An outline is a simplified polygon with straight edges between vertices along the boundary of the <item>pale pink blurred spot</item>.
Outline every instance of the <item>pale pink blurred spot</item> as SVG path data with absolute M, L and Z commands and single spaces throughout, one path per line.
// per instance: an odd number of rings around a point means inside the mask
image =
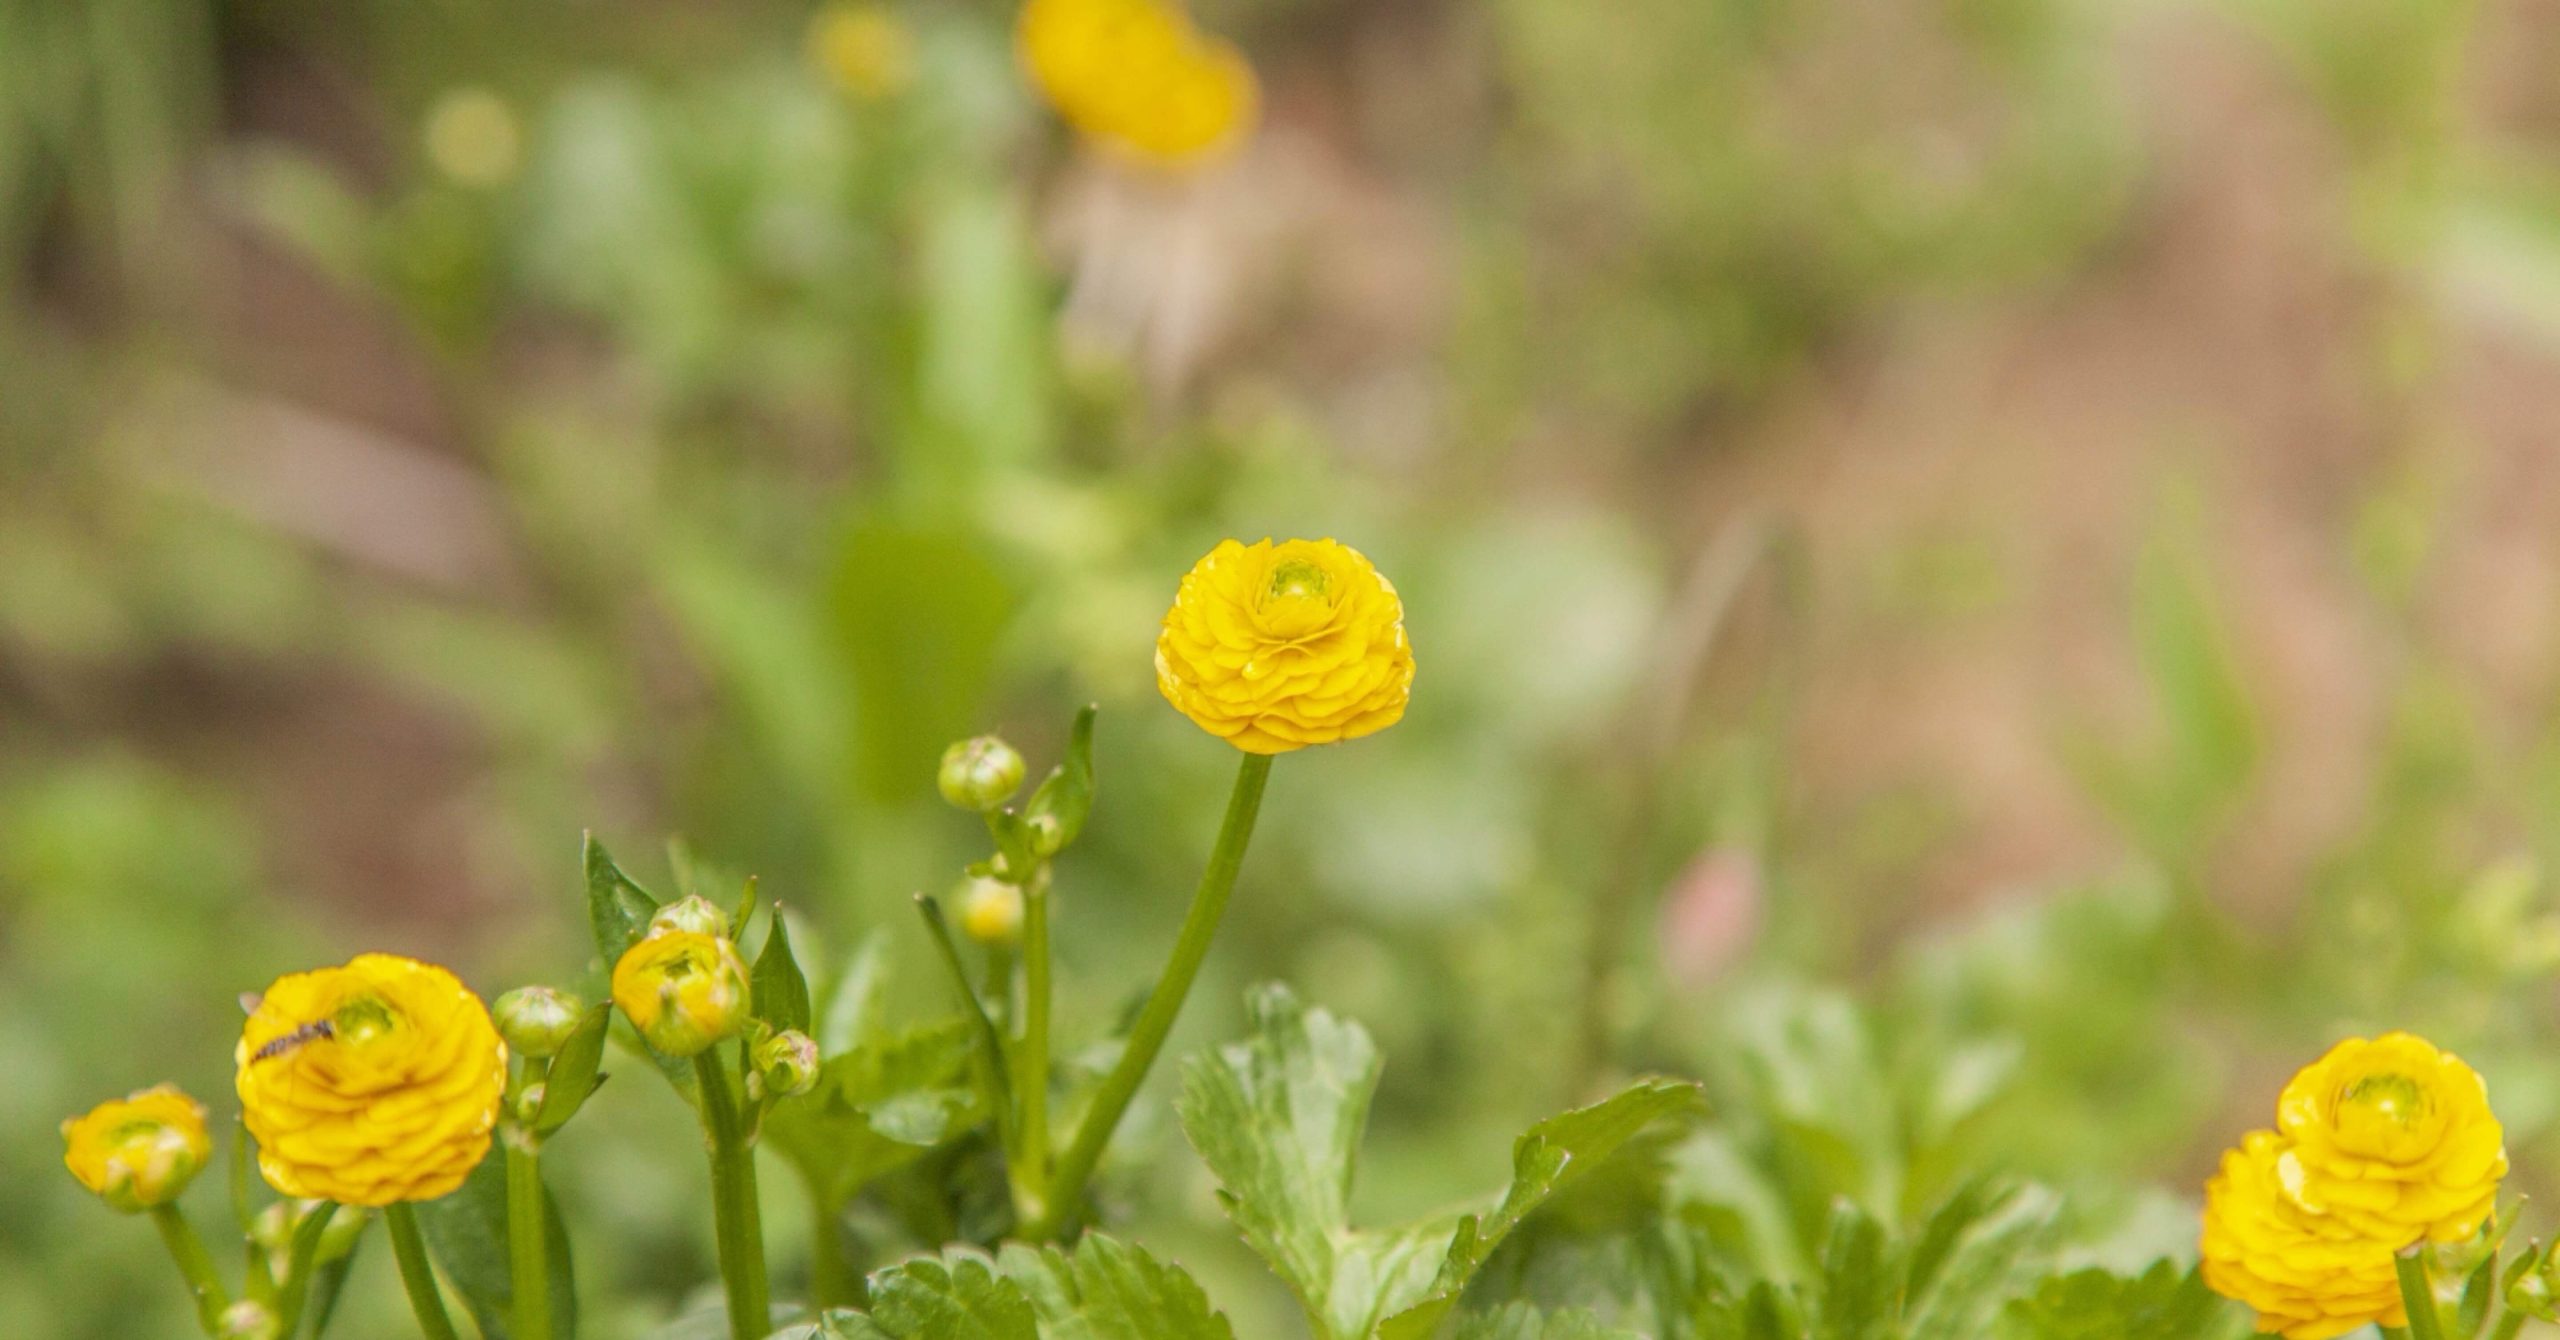
M 1752 854 L 1739 848 L 1709 848 L 1693 860 L 1672 883 L 1662 902 L 1659 931 L 1663 970 L 1676 988 L 1698 988 L 1712 983 L 1740 959 L 1756 937 L 1762 918 L 1763 888 L 1758 862 Z

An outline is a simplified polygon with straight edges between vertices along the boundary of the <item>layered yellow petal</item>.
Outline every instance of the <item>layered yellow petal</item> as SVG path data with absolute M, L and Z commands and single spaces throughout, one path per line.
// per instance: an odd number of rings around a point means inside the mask
M 1249 753 L 1273 754 L 1364 736 L 1393 724 L 1403 716 L 1415 672 L 1397 591 L 1362 554 L 1332 540 L 1265 541 L 1250 545 L 1225 540 L 1188 572 L 1163 623 L 1156 654 L 1159 688 L 1167 700 L 1204 729 Z

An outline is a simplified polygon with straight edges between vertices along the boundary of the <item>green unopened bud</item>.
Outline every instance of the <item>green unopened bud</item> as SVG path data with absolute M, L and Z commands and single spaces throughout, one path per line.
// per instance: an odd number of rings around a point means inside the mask
M 1023 757 L 1001 738 L 990 735 L 974 737 L 951 745 L 942 756 L 937 782 L 942 796 L 955 807 L 982 813 L 997 810 L 1018 790 L 1026 773 Z
M 960 921 L 965 934 L 976 943 L 990 947 L 1009 947 L 1019 942 L 1025 914 L 1023 891 L 1015 885 L 988 878 L 973 878 L 966 883 L 960 897 Z
M 612 976 L 612 998 L 653 1049 L 672 1058 L 689 1058 L 738 1033 L 748 1018 L 750 999 L 748 973 L 733 944 L 724 936 L 672 929 L 656 932 L 629 948 L 618 962 Z
M 352 1252 L 368 1226 L 371 1214 L 370 1210 L 354 1205 L 340 1205 L 322 1232 L 315 1255 L 317 1263 L 325 1264 L 345 1258 Z M 324 1201 L 305 1201 L 306 1212 L 315 1212 L 322 1208 Z
M 653 936 L 669 931 L 684 931 L 713 936 L 725 936 L 728 931 L 728 915 L 715 904 L 699 895 L 693 895 L 659 908 L 651 918 L 646 934 Z
M 542 1082 L 536 1082 L 525 1086 L 516 1098 L 515 1117 L 519 1124 L 530 1127 L 537 1119 L 547 1095 L 547 1085 Z
M 2538 1268 L 2524 1272 L 2509 1285 L 2506 1291 L 2506 1305 L 2512 1311 L 2543 1321 L 2555 1320 L 2555 1295 L 2547 1270 Z
M 584 1004 L 574 996 L 547 986 L 526 986 L 502 994 L 493 1005 L 492 1012 L 497 1027 L 510 1048 L 526 1058 L 539 1059 L 555 1055 L 575 1031 L 584 1012 Z
M 755 1048 L 753 1059 L 769 1093 L 779 1097 L 799 1096 L 814 1088 L 819 1077 L 820 1059 L 817 1044 L 810 1036 L 797 1030 L 786 1030 L 773 1035 Z
M 276 1340 L 280 1333 L 280 1321 L 268 1306 L 255 1300 L 244 1300 L 227 1307 L 219 1317 L 215 1334 L 218 1340 Z
M 1055 856 L 1064 848 L 1064 827 L 1056 815 L 1045 813 L 1034 813 L 1024 821 L 1032 854 L 1043 859 Z

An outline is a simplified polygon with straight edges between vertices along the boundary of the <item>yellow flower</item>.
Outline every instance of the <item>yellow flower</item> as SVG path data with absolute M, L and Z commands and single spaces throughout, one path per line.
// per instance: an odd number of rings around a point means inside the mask
M 493 189 L 513 178 L 521 161 L 521 134 L 515 113 L 504 99 L 486 88 L 464 87 L 445 92 L 432 106 L 425 121 L 424 140 L 430 161 L 461 185 Z
M 281 977 L 266 991 L 246 1025 L 236 1051 L 237 1087 L 249 1133 L 259 1142 L 259 1165 L 269 1183 L 285 1195 L 367 1206 L 437 1199 L 456 1189 L 488 1151 L 506 1077 L 507 1051 L 482 1001 L 445 969 L 391 954 L 365 954 L 344 965 Z
M 961 896 L 961 922 L 965 935 L 980 945 L 1010 947 L 1019 941 L 1026 913 L 1025 896 L 1021 888 L 997 880 L 978 878 L 967 881 Z
M 2508 1169 L 2501 1126 L 2489 1108 L 2485 1081 L 2461 1060 L 2406 1032 L 2371 1040 L 2349 1039 L 2297 1074 L 2278 1100 L 2278 1129 L 2292 1147 L 2284 1172 L 2293 1195 L 2306 1209 L 2341 1220 L 2359 1233 L 2397 1249 L 2421 1238 L 2447 1243 L 2471 1236 L 2491 1214 L 2500 1181 Z
M 62 1122 L 66 1167 L 82 1185 L 118 1210 L 135 1213 L 175 1201 L 207 1160 L 210 1150 L 204 1107 L 171 1085 L 164 1084 L 100 1104 L 83 1116 Z
M 2274 1132 L 2256 1131 L 2224 1156 L 2219 1173 L 2208 1184 L 2201 1245 L 2204 1279 L 2216 1292 L 2252 1307 L 2258 1315 L 2257 1329 L 2293 1340 L 2327 1340 L 2370 1324 L 2403 1327 L 2408 1320 L 2396 1277 L 2393 1245 L 2366 1236 L 2345 1222 L 2304 1207 L 2287 1187 L 2284 1166 L 2292 1147 Z
M 1332 540 L 1265 541 L 1250 546 L 1224 540 L 1184 577 L 1157 644 L 1156 663 L 1160 691 L 1198 725 L 1249 753 L 1272 754 L 1364 736 L 1394 724 L 1405 713 L 1415 666 L 1396 589 L 1363 555 Z
M 1165 0 L 1028 0 L 1019 14 L 1016 38 L 1021 61 L 1033 83 L 1068 122 L 1092 139 L 1161 166 L 1177 168 L 1197 164 L 1242 141 L 1256 118 L 1260 94 L 1250 65 L 1230 42 L 1198 32 L 1185 13 Z
M 672 1057 L 691 1057 L 737 1033 L 746 1021 L 749 1005 L 748 972 L 729 939 L 697 930 L 661 929 L 630 947 L 615 965 L 611 984 L 613 999 L 653 1049 Z
M 913 34 L 895 14 L 881 4 L 837 3 L 823 8 L 812 22 L 809 37 L 810 57 L 839 89 L 859 101 L 881 102 L 902 93 L 912 82 L 915 56 Z

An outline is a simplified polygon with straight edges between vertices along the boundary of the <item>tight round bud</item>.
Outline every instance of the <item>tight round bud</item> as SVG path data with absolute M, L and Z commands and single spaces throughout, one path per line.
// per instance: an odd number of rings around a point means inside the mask
M 946 801 L 959 808 L 982 813 L 998 810 L 1020 788 L 1026 771 L 1023 757 L 1002 739 L 988 734 L 951 744 L 942 757 L 938 777 L 939 790 Z
M 171 1085 L 162 1085 L 107 1102 L 61 1125 L 67 1168 L 80 1183 L 115 1209 L 129 1213 L 152 1209 L 175 1201 L 205 1164 L 211 1150 L 203 1106 Z
M 268 1305 L 252 1300 L 242 1300 L 225 1309 L 218 1320 L 215 1334 L 218 1340 L 276 1340 L 280 1333 L 280 1321 Z
M 660 930 L 630 947 L 618 962 L 612 976 L 612 998 L 653 1049 L 673 1058 L 689 1058 L 738 1033 L 749 1013 L 748 973 L 733 944 L 725 937 L 686 930 Z
M 816 1086 L 820 1067 L 819 1048 L 810 1036 L 798 1030 L 786 1030 L 773 1035 L 755 1048 L 753 1059 L 758 1072 L 763 1076 L 768 1092 L 778 1097 L 791 1097 L 807 1093 Z
M 961 895 L 960 920 L 964 932 L 972 941 L 987 947 L 1010 947 L 1019 941 L 1025 916 L 1024 893 L 1018 886 L 988 878 L 974 878 L 967 882 Z
M 492 1015 L 505 1042 L 519 1054 L 536 1060 L 557 1054 L 577 1028 L 584 1011 L 584 1003 L 572 995 L 548 986 L 519 987 L 500 996 L 492 1007 Z
M 692 895 L 658 909 L 651 919 L 645 934 L 653 937 L 667 931 L 682 931 L 714 936 L 726 936 L 728 929 L 728 915 L 714 903 L 698 895 Z
M 2549 1267 L 2547 1261 L 2543 1266 L 2524 1272 L 2506 1289 L 2506 1303 L 2510 1310 L 2543 1321 L 2552 1321 L 2560 1306 L 2548 1277 Z

